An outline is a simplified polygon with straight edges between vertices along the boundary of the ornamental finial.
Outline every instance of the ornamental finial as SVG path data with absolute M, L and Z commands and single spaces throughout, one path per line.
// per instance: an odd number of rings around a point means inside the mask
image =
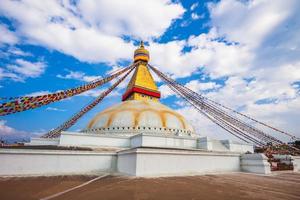
M 139 48 L 136 49 L 134 53 L 134 62 L 141 61 L 148 62 L 149 60 L 149 53 L 147 49 L 145 49 L 144 44 L 144 42 L 142 41 L 140 41 L 140 45 Z
M 140 42 L 140 47 L 143 48 L 144 48 L 144 43 L 142 39 Z

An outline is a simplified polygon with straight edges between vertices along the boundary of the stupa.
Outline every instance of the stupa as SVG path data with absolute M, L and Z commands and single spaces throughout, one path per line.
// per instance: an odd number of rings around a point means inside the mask
M 147 66 L 147 62 L 149 61 L 149 52 L 144 47 L 143 41 L 140 45 L 140 47 L 134 51 L 134 62 L 138 64 L 122 98 L 122 102 L 106 109 L 95 116 L 89 123 L 87 127 L 83 132 L 88 133 L 108 134 L 133 135 L 145 131 L 163 135 L 174 135 L 191 136 L 195 135 L 193 127 L 190 125 L 184 117 L 170 108 L 164 105 L 159 102 L 160 97 L 160 93 L 156 84 Z
M 49 146 L 60 147 L 56 149 L 38 149 L 9 150 L 0 152 L 3 160 L 0 170 L 0 175 L 38 175 L 87 174 L 103 172 L 108 173 L 117 173 L 134 176 L 166 176 L 189 174 L 244 171 L 260 173 L 267 173 L 271 170 L 266 158 L 259 154 L 244 154 L 253 152 L 253 145 L 240 143 L 227 140 L 216 140 L 201 135 L 201 130 L 195 130 L 183 116 L 167 106 L 160 103 L 161 94 L 148 68 L 147 64 L 150 58 L 149 52 L 141 41 L 140 47 L 135 50 L 133 61 L 137 66 L 119 103 L 103 110 L 94 116 L 83 130 L 79 132 L 63 131 L 59 138 L 32 138 L 28 146 Z M 81 148 L 76 150 L 60 149 L 62 147 L 76 147 Z M 82 151 L 82 147 L 89 149 Z M 11 161 L 15 165 L 10 165 Z

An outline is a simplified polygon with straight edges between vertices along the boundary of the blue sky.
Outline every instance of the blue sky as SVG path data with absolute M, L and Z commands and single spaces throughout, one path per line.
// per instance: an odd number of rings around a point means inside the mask
M 126 66 L 131 62 L 133 52 L 140 39 L 145 40 L 151 56 L 151 63 L 192 89 L 233 108 L 299 136 L 300 102 L 299 94 L 300 82 L 300 17 L 298 12 L 300 5 L 298 0 L 275 0 L 271 2 L 263 0 L 243 1 L 230 0 L 212 1 L 176 1 L 160 0 L 146 1 L 140 8 L 138 0 L 119 1 L 115 0 L 105 1 L 101 0 L 73 1 L 40 1 L 36 0 L 18 1 L 0 0 L 0 96 L 5 97 L 44 94 L 75 87 L 105 75 L 121 66 Z M 26 138 L 34 134 L 42 134 L 61 124 L 94 98 L 110 84 L 103 87 L 73 98 L 51 104 L 41 108 L 11 115 L 0 117 L 0 138 Z M 173 94 L 167 87 L 157 80 L 163 95 L 162 102 L 182 113 L 194 126 L 199 134 L 219 138 L 232 138 L 211 123 Z M 116 91 L 76 123 L 70 130 L 81 130 L 95 114 L 103 109 L 120 101 L 126 84 L 122 84 Z

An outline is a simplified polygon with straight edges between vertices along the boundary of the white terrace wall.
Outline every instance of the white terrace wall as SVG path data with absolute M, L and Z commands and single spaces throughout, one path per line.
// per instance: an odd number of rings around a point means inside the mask
M 197 174 L 212 173 L 221 172 L 219 173 L 230 172 L 236 172 L 240 171 L 240 153 L 226 153 L 208 152 L 197 150 L 182 150 L 143 148 L 137 148 L 135 149 L 125 150 L 118 153 L 118 171 L 122 173 L 134 176 L 164 176 Z M 131 163 L 135 159 L 135 165 L 127 165 L 126 163 Z
M 82 133 L 66 132 L 62 132 L 60 138 L 32 138 L 30 143 L 27 145 L 51 145 L 68 146 L 91 147 L 96 147 L 125 148 L 148 147 L 175 148 L 190 149 L 201 149 L 210 151 L 231 152 L 253 152 L 253 146 L 251 145 L 244 144 L 232 142 L 233 141 L 223 140 L 224 141 L 210 139 L 206 137 L 192 137 L 186 136 L 166 135 L 162 135 L 146 133 L 140 133 L 135 135 L 109 134 L 98 134 Z
M 133 176 L 171 176 L 200 174 L 211 173 L 219 173 L 244 171 L 256 173 L 270 173 L 270 167 L 263 155 L 255 154 L 251 154 L 241 155 L 240 153 L 224 152 L 212 152 L 201 150 L 170 149 L 166 148 L 147 148 L 136 148 L 114 152 L 81 151 L 51 150 L 7 149 L 0 149 L 0 176 L 5 176 L 56 175 L 79 174 L 95 174 L 101 172 L 117 172 Z
M 86 146 L 111 147 L 126 148 L 130 147 L 130 141 L 128 137 L 126 136 L 117 135 L 109 134 L 86 134 L 88 133 L 82 134 L 76 134 L 69 132 L 63 132 L 61 135 L 59 145 L 64 146 Z
M 181 148 L 197 148 L 197 138 L 188 137 L 180 136 L 181 137 L 175 136 L 159 135 L 140 134 L 133 136 L 130 138 L 131 142 L 131 148 L 140 147 L 152 147 Z
M 74 174 L 91 174 L 103 171 L 107 172 L 114 171 L 116 167 L 116 153 L 112 152 L 103 152 L 99 153 L 84 151 L 73 151 L 41 150 L 30 150 L 24 149 L 20 150 L 4 149 L 0 149 L 0 175 L 10 176 L 23 175 L 51 175 Z
M 294 161 L 293 159 L 294 167 L 294 171 L 299 171 L 300 173 L 300 156 L 293 156 Z
M 271 173 L 271 169 L 270 164 L 268 161 L 268 158 L 263 154 L 245 154 L 241 155 L 241 170 L 247 172 L 254 173 L 267 174 Z

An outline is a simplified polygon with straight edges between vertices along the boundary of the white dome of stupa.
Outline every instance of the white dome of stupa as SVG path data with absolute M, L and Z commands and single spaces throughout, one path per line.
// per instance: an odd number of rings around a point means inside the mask
M 193 128 L 186 120 L 183 116 L 168 107 L 164 105 L 159 102 L 143 100 L 132 100 L 128 101 L 125 101 L 111 107 L 110 107 L 99 113 L 90 121 L 87 127 L 83 132 L 94 133 L 128 133 L 144 132 L 160 133 L 169 134 L 190 135 L 194 132 Z

